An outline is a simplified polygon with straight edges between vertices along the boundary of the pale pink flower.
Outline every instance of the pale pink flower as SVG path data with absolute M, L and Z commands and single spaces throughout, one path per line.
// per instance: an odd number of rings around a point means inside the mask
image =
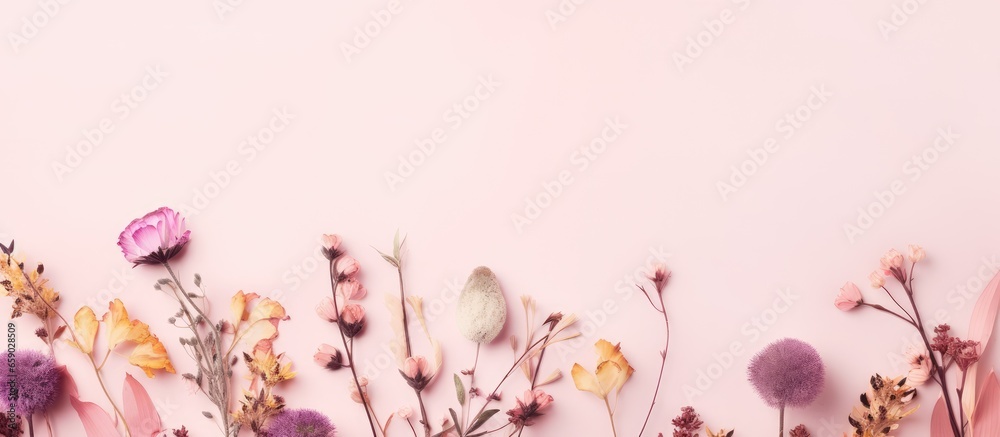
M 366 296 L 367 292 L 365 288 L 354 276 L 344 281 L 342 281 L 337 284 L 338 298 L 342 297 L 346 300 L 358 300 L 362 299 Z
M 347 304 L 341 314 L 341 327 L 344 333 L 348 338 L 352 338 L 361 332 L 364 326 L 365 311 L 363 307 L 357 304 Z
M 345 280 L 354 276 L 359 272 L 360 266 L 354 258 L 350 256 L 345 255 L 340 257 L 339 257 L 335 263 L 336 273 L 341 280 Z
M 869 276 L 869 280 L 871 281 L 871 286 L 874 288 L 882 288 L 885 284 L 885 277 L 881 272 L 877 271 L 873 271 Z
M 887 272 L 891 271 L 894 268 L 898 268 L 902 267 L 904 258 L 902 254 L 895 249 L 891 249 L 880 259 L 881 268 Z
M 530 426 L 534 424 L 536 418 L 542 415 L 540 412 L 550 405 L 554 400 L 552 396 L 545 393 L 544 391 L 536 389 L 524 392 L 523 402 L 521 399 L 516 399 L 516 407 L 507 412 L 508 420 L 517 427 Z
M 132 221 L 120 234 L 118 243 L 127 261 L 131 262 L 135 265 L 146 264 L 162 264 L 178 254 L 189 241 L 191 231 L 186 229 L 185 220 L 180 214 L 167 207 L 163 207 L 158 209 Z
M 339 312 L 345 307 L 345 303 L 339 299 L 335 308 L 334 301 L 331 297 L 324 297 L 316 307 L 316 314 L 322 319 L 332 323 L 337 321 Z
M 409 419 L 412 417 L 413 413 L 412 409 L 409 407 L 401 407 L 397 412 L 397 416 L 398 416 L 404 420 Z
M 323 246 L 322 251 L 324 256 L 331 261 L 340 257 L 344 253 L 339 249 L 342 241 L 341 236 L 334 234 L 324 234 L 321 238 L 321 242 Z
M 319 365 L 330 370 L 337 370 L 343 367 L 343 357 L 341 352 L 337 349 L 327 344 L 321 344 L 314 356 L 314 361 Z
M 917 262 L 922 261 L 926 257 L 926 253 L 922 247 L 918 245 L 909 245 L 909 255 L 911 262 Z
M 418 391 L 422 390 L 430 381 L 433 376 L 428 360 L 421 356 L 407 357 L 403 365 L 401 372 L 409 385 Z
M 342 314 L 343 322 L 346 324 L 354 324 L 363 322 L 365 317 L 365 312 L 364 308 L 360 305 L 356 304 L 349 304 L 344 307 Z
M 835 300 L 835 304 L 837 308 L 843 311 L 849 311 L 855 308 L 863 302 L 861 292 L 855 284 L 851 282 L 847 282 L 840 290 L 839 294 Z
M 369 382 L 366 377 L 360 377 L 358 381 L 360 384 L 360 389 L 352 378 L 349 382 L 350 396 L 353 401 L 357 403 L 363 403 L 362 395 L 366 401 L 368 399 L 367 386 Z
M 662 292 L 663 289 L 671 274 L 666 265 L 661 262 L 656 262 L 651 265 L 648 273 L 647 274 L 647 278 L 655 285 L 658 292 Z
M 932 364 L 928 352 L 923 347 L 911 347 L 906 356 L 910 369 L 907 376 L 907 384 L 914 387 L 924 384 L 930 377 L 932 369 Z

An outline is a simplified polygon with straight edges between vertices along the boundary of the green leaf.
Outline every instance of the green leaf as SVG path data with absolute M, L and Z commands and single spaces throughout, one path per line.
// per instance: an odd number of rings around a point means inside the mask
M 474 431 L 483 425 L 494 415 L 500 411 L 497 409 L 491 409 L 484 412 L 477 417 L 470 426 L 468 432 Z
M 458 416 L 455 410 L 449 407 L 449 411 L 453 420 L 455 423 L 456 430 L 458 431 L 459 435 L 463 435 L 461 427 L 459 423 Z
M 454 374 L 454 380 L 457 398 L 460 405 L 464 407 L 466 400 L 466 394 L 464 386 L 458 374 Z

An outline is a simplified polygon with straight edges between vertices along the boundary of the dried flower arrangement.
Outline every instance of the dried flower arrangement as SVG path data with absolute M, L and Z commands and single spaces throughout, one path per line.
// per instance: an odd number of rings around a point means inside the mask
M 921 246 L 911 245 L 907 257 L 894 248 L 882 256 L 879 267 L 868 276 L 872 288 L 883 291 L 896 308 L 888 307 L 867 301 L 855 284 L 848 282 L 842 287 L 835 300 L 835 306 L 842 311 L 850 311 L 860 308 L 870 308 L 898 319 L 916 330 L 923 343 L 922 347 L 913 348 L 906 356 L 911 367 L 906 378 L 889 380 L 876 375 L 871 382 L 874 392 L 868 396 L 868 401 L 880 408 L 891 408 L 884 403 L 874 403 L 881 390 L 894 390 L 893 397 L 909 392 L 907 384 L 916 386 L 933 380 L 942 390 L 932 415 L 931 437 L 979 435 L 1000 435 L 1000 410 L 995 403 L 1000 394 L 1000 385 L 993 370 L 980 385 L 977 376 L 977 364 L 984 351 L 995 325 L 1000 305 L 1000 275 L 996 276 L 987 286 L 974 308 L 968 338 L 964 340 L 951 334 L 951 327 L 944 323 L 933 328 L 933 337 L 915 300 L 915 267 L 928 256 Z M 861 410 L 855 409 L 850 421 L 857 436 L 886 435 L 898 426 L 898 420 L 913 412 L 899 405 L 892 405 L 899 409 L 875 414 L 869 419 L 857 415 Z M 894 279 L 906 300 L 901 303 L 898 294 L 888 288 L 886 278 Z M 949 375 L 954 375 L 954 381 L 949 381 Z M 983 408 L 978 407 L 983 403 L 990 404 Z M 898 398 L 892 401 L 897 404 L 902 400 Z
M 393 334 L 390 343 L 402 386 L 412 389 L 418 410 L 402 405 L 380 419 L 369 390 L 371 382 L 357 372 L 354 342 L 364 336 L 368 318 L 364 303 L 368 293 L 360 281 L 360 263 L 348 254 L 340 235 L 323 235 L 321 240 L 330 275 L 330 295 L 319 300 L 316 315 L 331 324 L 335 346 L 321 343 L 313 358 L 324 369 L 351 373 L 343 382 L 351 399 L 363 408 L 373 437 L 386 436 L 397 430 L 427 437 L 478 437 L 498 433 L 521 436 L 553 408 L 555 399 L 543 387 L 561 379 L 561 370 L 542 371 L 547 348 L 577 337 L 575 315 L 556 312 L 539 318 L 535 299 L 521 296 L 525 332 L 508 338 L 515 359 L 488 392 L 479 388 L 477 369 L 483 346 L 492 343 L 508 324 L 507 300 L 496 274 L 484 265 L 473 269 L 462 290 L 456 307 L 459 332 L 476 346 L 472 366 L 452 376 L 457 404 L 435 421 L 423 392 L 441 377 L 443 347 L 431 334 L 421 297 L 406 292 L 403 239 L 397 234 L 388 253 L 379 252 L 398 278 L 399 290 L 384 297 Z M 167 322 L 186 331 L 179 346 L 192 361 L 183 365 L 194 370 L 179 377 L 213 403 L 217 411 L 201 413 L 226 437 L 237 437 L 242 430 L 260 437 L 335 437 L 337 428 L 322 412 L 289 408 L 281 393 L 283 383 L 295 377 L 292 360 L 275 349 L 280 324 L 290 317 L 280 303 L 240 290 L 229 299 L 229 313 L 223 317 L 210 314 L 210 295 L 199 274 L 192 275 L 195 292 L 189 292 L 171 262 L 191 241 L 183 216 L 163 207 L 129 223 L 118 239 L 125 258 L 136 266 L 161 266 L 168 276 L 153 284 L 177 305 Z M 149 377 L 176 371 L 165 346 L 143 321 L 130 318 L 124 302 L 115 298 L 101 318 L 88 305 L 77 309 L 71 322 L 59 312 L 60 296 L 43 277 L 43 265 L 28 269 L 11 244 L 0 244 L 0 294 L 13 298 L 12 319 L 30 314 L 40 322 L 36 334 L 48 347 L 48 353 L 21 350 L 11 358 L 17 371 L 0 376 L 0 383 L 20 386 L 21 396 L 0 402 L 17 414 L 2 416 L 1 436 L 35 435 L 35 418 L 43 417 L 50 435 L 54 435 L 48 409 L 60 396 L 68 397 L 90 437 L 189 436 L 188 427 L 165 428 L 146 390 L 135 378 L 125 373 L 121 398 L 112 396 L 104 382 L 106 361 L 129 347 L 128 361 Z M 893 249 L 882 258 L 880 270 L 869 276 L 873 286 L 886 292 L 898 310 L 866 301 L 857 287 L 846 283 L 833 303 L 843 312 L 866 306 L 903 321 L 920 332 L 924 345 L 907 353 L 908 374 L 894 379 L 875 374 L 848 419 L 854 436 L 890 436 L 917 407 L 912 404 L 917 386 L 932 380 L 943 389 L 932 416 L 931 437 L 1000 435 L 1000 386 L 994 373 L 977 379 L 977 365 L 995 324 L 1000 303 L 1000 274 L 989 284 L 977 303 L 967 338 L 955 337 L 950 326 L 942 324 L 928 332 L 913 298 L 914 266 L 927 255 L 914 245 L 907 266 L 904 257 Z M 767 405 L 779 410 L 779 433 L 785 435 L 785 408 L 807 406 L 822 392 L 825 376 L 821 356 L 810 344 L 786 338 L 768 346 L 750 360 L 747 379 Z M 635 371 L 621 344 L 602 339 L 594 343 L 598 361 L 592 373 L 579 363 L 570 370 L 576 389 L 592 393 L 604 403 L 613 436 L 621 430 L 615 414 L 622 391 Z M 672 273 L 663 264 L 650 266 L 645 284 L 636 284 L 663 323 L 664 339 L 659 373 L 644 421 L 637 428 L 640 437 L 646 432 L 661 388 L 670 342 L 670 321 L 664 293 Z M 112 412 L 80 399 L 71 370 L 59 365 L 53 344 L 64 341 L 87 358 Z M 710 428 L 690 405 L 671 421 L 674 437 L 734 437 L 734 430 Z M 502 402 L 500 392 L 517 372 L 526 379 L 506 408 L 492 407 Z M 908 310 L 885 284 L 886 276 L 897 280 L 910 303 Z M 247 376 L 241 397 L 232 392 L 237 371 Z M 805 424 L 787 430 L 790 437 L 809 437 Z

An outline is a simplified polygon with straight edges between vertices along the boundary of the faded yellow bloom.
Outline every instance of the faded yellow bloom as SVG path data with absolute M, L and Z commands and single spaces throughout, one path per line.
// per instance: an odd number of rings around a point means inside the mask
M 246 320 L 249 316 L 246 310 L 247 304 L 260 296 L 255 293 L 246 294 L 241 290 L 234 295 L 231 300 L 231 305 L 230 307 L 232 316 L 230 322 L 235 329 L 241 322 Z
M 595 345 L 598 356 L 596 374 L 589 373 L 578 363 L 573 366 L 571 374 L 578 390 L 591 392 L 601 399 L 606 399 L 611 392 L 619 393 L 634 371 L 621 351 L 620 343 L 613 345 L 608 341 L 601 339 Z
M 43 320 L 47 320 L 55 314 L 49 308 L 57 308 L 59 301 L 59 294 L 47 285 L 48 280 L 41 277 L 43 269 L 41 265 L 29 271 L 22 270 L 22 260 L 0 253 L 0 297 L 10 296 L 14 298 L 14 303 L 12 309 L 11 318 L 17 318 L 24 314 L 32 314 Z
M 108 345 L 109 349 L 113 349 L 127 341 L 137 343 L 143 343 L 147 341 L 151 335 L 147 324 L 137 320 L 130 320 L 126 309 L 120 299 L 116 299 L 109 304 L 109 311 L 103 315 L 103 321 L 107 326 L 109 330 L 109 336 Z
M 74 317 L 74 329 L 76 341 L 70 340 L 69 343 L 86 354 L 92 353 L 94 344 L 99 327 L 99 323 L 93 310 L 89 306 L 84 306 L 79 309 Z
M 296 373 L 291 371 L 292 363 L 289 362 L 282 364 L 281 361 L 285 354 L 274 355 L 273 350 L 262 351 L 260 350 L 255 350 L 252 356 L 245 354 L 244 359 L 250 372 L 259 377 L 266 386 L 273 386 L 281 382 L 294 378 Z
M 150 378 L 154 377 L 153 370 L 164 370 L 170 373 L 176 373 L 169 359 L 164 344 L 154 335 L 148 338 L 146 342 L 140 344 L 135 347 L 129 357 L 129 363 L 141 368 L 146 374 Z
M 281 304 L 269 298 L 265 298 L 255 305 L 253 309 L 245 316 L 246 326 L 240 333 L 237 324 L 233 326 L 238 332 L 237 337 L 247 344 L 252 346 L 256 349 L 270 350 L 270 343 L 278 336 L 278 325 L 280 321 L 288 319 L 286 311 Z M 252 293 L 247 296 L 247 303 L 257 296 Z M 235 304 L 232 310 L 236 310 Z M 234 298 L 234 303 L 238 299 Z

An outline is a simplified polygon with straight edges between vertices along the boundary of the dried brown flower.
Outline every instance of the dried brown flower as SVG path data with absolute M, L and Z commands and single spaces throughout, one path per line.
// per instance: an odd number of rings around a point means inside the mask
M 860 396 L 862 406 L 856 406 L 849 417 L 850 424 L 854 427 L 856 436 L 873 437 L 888 437 L 889 433 L 898 428 L 901 420 L 916 411 L 917 407 L 909 407 L 916 393 L 916 389 L 906 386 L 906 377 L 890 378 L 876 374 L 870 378 L 870 390 Z
M 0 296 L 10 296 L 15 300 L 12 309 L 11 318 L 17 318 L 24 314 L 31 314 L 46 322 L 55 315 L 50 307 L 55 308 L 59 301 L 59 294 L 47 285 L 47 279 L 42 278 L 43 269 L 40 264 L 34 269 L 26 271 L 23 260 L 19 260 L 5 253 L 0 253 L 0 292 Z

